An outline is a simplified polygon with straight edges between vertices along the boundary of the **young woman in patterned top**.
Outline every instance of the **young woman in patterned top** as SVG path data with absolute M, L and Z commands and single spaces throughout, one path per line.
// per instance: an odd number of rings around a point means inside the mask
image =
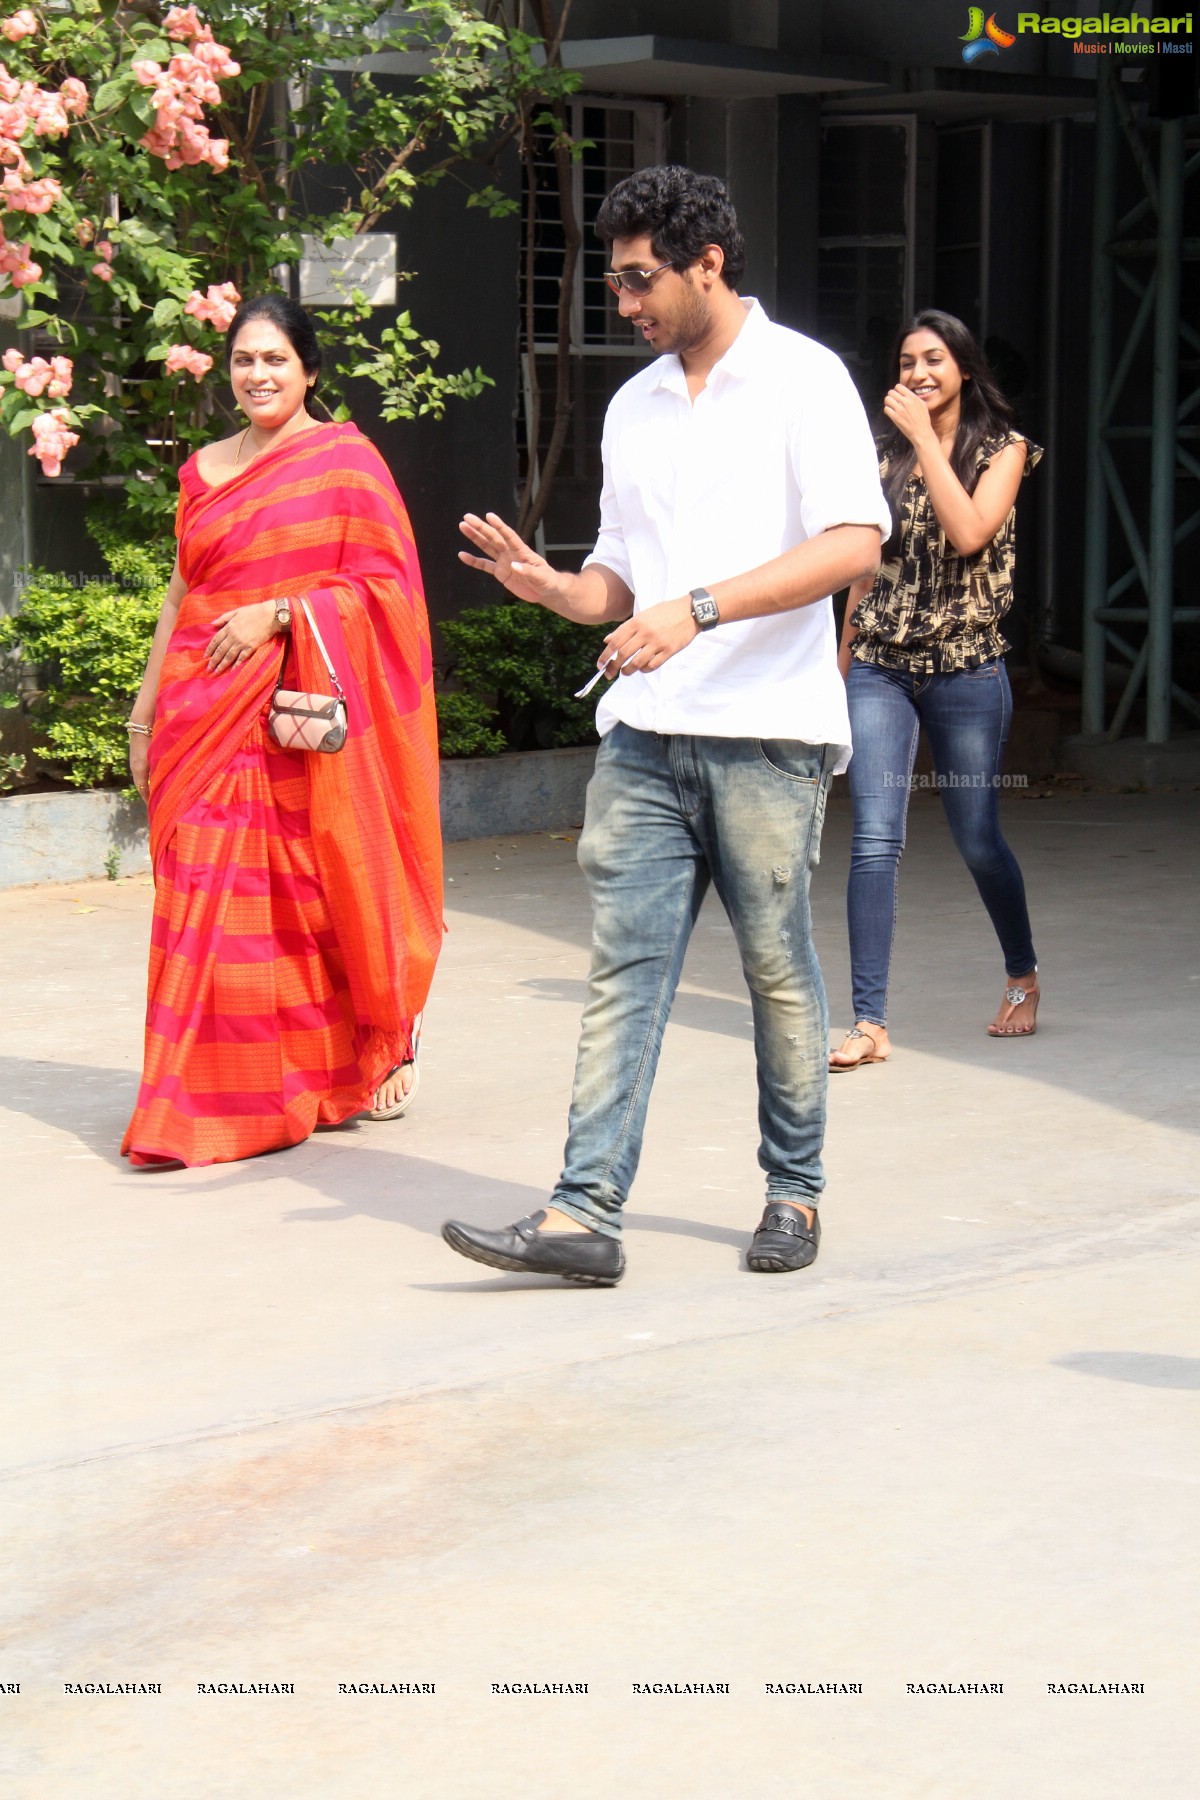
M 829 1061 L 834 1072 L 886 1060 L 890 1053 L 886 1009 L 900 858 L 919 731 L 925 726 L 948 823 L 998 935 L 1007 974 L 1004 998 L 987 1032 L 996 1038 L 1033 1035 L 1040 988 L 1021 871 L 999 828 L 999 790 L 1012 704 L 999 623 L 1012 602 L 1015 495 L 1043 452 L 1013 429 L 1013 415 L 975 340 L 961 321 L 939 310 L 919 313 L 897 338 L 879 470 L 894 521 L 878 578 L 851 587 L 839 660 L 846 683 L 855 749 L 849 771 L 854 817 L 848 910 L 855 1026 Z

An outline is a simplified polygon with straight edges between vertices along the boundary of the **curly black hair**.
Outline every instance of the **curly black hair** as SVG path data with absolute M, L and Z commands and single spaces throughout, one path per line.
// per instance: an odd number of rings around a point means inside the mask
M 656 258 L 681 272 L 696 261 L 709 244 L 718 245 L 724 253 L 723 280 L 734 291 L 745 269 L 745 244 L 727 190 L 718 178 L 698 173 L 682 165 L 659 165 L 639 171 L 618 183 L 602 202 L 595 223 L 596 234 L 608 248 L 615 240 L 650 235 Z

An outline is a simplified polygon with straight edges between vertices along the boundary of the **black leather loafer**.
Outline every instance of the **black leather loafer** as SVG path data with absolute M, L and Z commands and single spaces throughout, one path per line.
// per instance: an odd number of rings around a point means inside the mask
M 617 1284 L 624 1273 L 625 1259 L 621 1241 L 596 1232 L 551 1231 L 543 1234 L 539 1229 L 547 1214 L 541 1209 L 501 1230 L 489 1230 L 452 1220 L 443 1224 L 442 1238 L 453 1249 L 467 1258 L 502 1270 L 560 1275 L 567 1283 L 608 1288 Z
M 786 1272 L 804 1268 L 816 1260 L 820 1238 L 820 1217 L 815 1211 L 811 1227 L 807 1223 L 804 1212 L 797 1207 L 781 1201 L 769 1200 L 760 1223 L 756 1229 L 747 1256 L 748 1268 L 758 1272 Z

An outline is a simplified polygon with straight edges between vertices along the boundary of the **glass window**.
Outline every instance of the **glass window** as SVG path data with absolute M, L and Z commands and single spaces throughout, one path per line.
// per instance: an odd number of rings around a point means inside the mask
M 844 357 L 870 412 L 877 408 L 886 379 L 888 351 L 897 326 L 912 310 L 913 217 L 915 118 L 870 116 L 826 120 L 822 132 L 818 217 L 817 337 Z
M 604 197 L 622 177 L 662 160 L 666 115 L 661 103 L 577 98 L 570 103 L 569 128 L 582 150 L 572 169 L 572 198 L 583 238 L 571 295 L 570 416 L 567 435 L 540 533 L 544 552 L 562 552 L 564 561 L 592 546 L 596 532 L 601 471 L 600 448 L 603 420 L 608 401 L 637 363 L 653 354 L 622 319 L 604 278 L 609 256 L 594 234 L 594 222 Z M 565 243 L 558 197 L 558 176 L 547 133 L 540 136 L 535 156 L 531 296 L 522 291 L 522 381 L 518 433 L 521 480 L 527 476 L 530 451 L 528 422 L 535 382 L 540 404 L 536 451 L 539 467 L 544 463 L 554 429 L 557 376 L 558 304 L 564 265 Z M 522 272 L 527 267 L 531 213 L 527 167 L 523 209 Z M 535 347 L 532 363 L 527 351 L 530 303 Z

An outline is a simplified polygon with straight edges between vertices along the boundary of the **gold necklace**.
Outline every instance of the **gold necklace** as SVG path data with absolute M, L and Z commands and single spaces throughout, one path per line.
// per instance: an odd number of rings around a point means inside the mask
M 247 426 L 243 431 L 240 437 L 237 451 L 235 455 L 233 467 L 235 467 L 239 465 L 243 448 L 251 427 Z M 292 421 L 285 421 L 285 426 Z M 256 449 L 256 454 L 260 453 Z M 313 423 L 317 422 L 314 419 Z

